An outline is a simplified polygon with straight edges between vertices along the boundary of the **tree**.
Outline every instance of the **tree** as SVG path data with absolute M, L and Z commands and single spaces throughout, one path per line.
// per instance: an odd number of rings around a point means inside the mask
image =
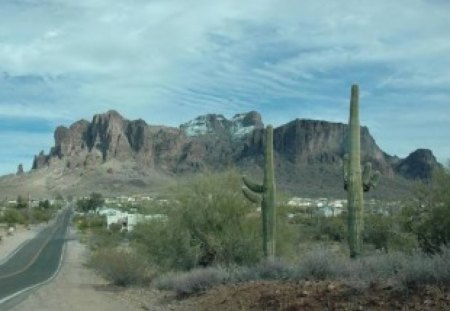
M 104 200 L 102 194 L 93 192 L 94 193 L 91 193 L 90 197 L 86 199 L 81 199 L 77 201 L 77 205 L 78 209 L 84 212 L 88 212 L 92 210 L 94 210 L 98 207 L 104 204 Z
M 39 208 L 44 209 L 49 209 L 51 206 L 50 202 L 48 201 L 50 200 L 46 200 L 44 201 L 39 201 Z
M 442 246 L 450 245 L 450 162 L 447 167 L 435 170 L 430 181 L 419 185 L 415 191 L 414 196 L 414 203 L 405 209 L 404 213 L 407 219 L 405 225 L 407 229 L 416 234 L 419 244 L 423 251 L 430 253 L 434 253 L 439 252 Z
M 17 199 L 17 203 L 16 207 L 20 209 L 25 208 L 29 207 L 28 206 L 28 203 L 26 199 L 23 196 L 19 195 L 18 195 Z

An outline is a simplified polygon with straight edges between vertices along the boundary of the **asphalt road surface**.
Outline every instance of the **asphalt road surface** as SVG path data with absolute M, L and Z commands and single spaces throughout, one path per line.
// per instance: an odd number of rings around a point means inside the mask
M 70 221 L 71 212 L 68 208 L 60 213 L 53 225 L 42 230 L 36 237 L 25 244 L 11 257 L 4 264 L 0 265 L 0 305 L 8 299 L 13 296 L 48 280 L 56 273 L 59 268 L 67 231 Z

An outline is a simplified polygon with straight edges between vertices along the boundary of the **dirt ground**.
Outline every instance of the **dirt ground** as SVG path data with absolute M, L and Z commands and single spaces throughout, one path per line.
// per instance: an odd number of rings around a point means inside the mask
M 392 310 L 450 310 L 450 289 L 445 289 L 434 287 L 428 287 L 421 290 L 406 293 L 389 286 L 374 286 L 363 291 L 348 287 L 342 284 L 326 282 L 303 282 L 299 283 L 283 282 L 255 282 L 240 285 L 222 286 L 217 287 L 200 296 L 191 299 L 191 303 L 195 302 L 198 311 L 212 310 L 217 311 L 232 311 L 236 310 L 261 311 L 340 310 L 375 310 L 379 311 Z

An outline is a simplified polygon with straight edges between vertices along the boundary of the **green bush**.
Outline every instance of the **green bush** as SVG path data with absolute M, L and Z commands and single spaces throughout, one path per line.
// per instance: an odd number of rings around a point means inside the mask
M 418 186 L 414 194 L 414 201 L 404 210 L 405 222 L 405 226 L 408 230 L 416 235 L 419 244 L 423 251 L 430 253 L 434 253 L 439 252 L 441 248 L 450 244 L 450 165 L 446 168 L 435 171 L 432 178 L 428 183 Z
M 4 211 L 4 215 L 0 218 L 0 223 L 5 223 L 11 225 L 20 224 L 24 224 L 28 223 L 28 218 L 26 214 L 23 210 L 18 210 L 14 208 L 9 208 Z
M 105 228 L 95 228 L 91 229 L 91 233 L 90 237 L 88 241 L 90 247 L 93 251 L 104 248 L 115 248 L 124 243 L 126 237 L 126 233 L 118 232 L 113 232 Z
M 153 262 L 164 270 L 173 269 L 187 270 L 199 266 L 208 266 L 216 264 L 248 264 L 258 262 L 262 255 L 262 247 L 261 228 L 259 215 L 255 213 L 255 207 L 250 205 L 241 192 L 240 187 L 241 183 L 239 174 L 233 172 L 215 174 L 208 174 L 192 179 L 189 184 L 179 185 L 175 191 L 176 202 L 171 206 L 167 221 L 154 221 L 136 226 L 133 234 L 135 245 L 149 257 Z
M 112 223 L 111 225 L 110 223 L 109 230 L 113 233 L 117 233 L 121 232 L 123 227 L 122 228 L 122 224 L 118 223 Z
M 148 269 L 148 265 L 145 259 L 140 256 L 135 252 L 119 248 L 111 248 L 102 248 L 95 251 L 91 256 L 89 263 L 89 265 L 101 274 L 106 279 L 116 285 L 122 286 L 135 285 L 141 285 L 148 284 L 151 280 L 152 276 L 152 272 Z
M 214 267 L 209 267 L 207 268 L 202 268 L 196 269 L 183 273 L 171 273 L 161 276 L 155 280 L 153 284 L 157 289 L 164 290 L 173 290 L 177 296 L 182 297 L 194 294 L 205 290 L 228 281 L 229 274 L 225 269 Z
M 46 201 L 39 201 L 39 205 L 38 207 L 42 209 L 49 209 L 51 208 L 51 204 L 50 204 L 49 200 L 44 200 Z
M 41 223 L 45 222 L 45 223 L 49 222 L 52 218 L 53 216 L 53 211 L 49 209 L 33 209 L 32 216 L 33 222 L 36 223 Z
M 86 214 L 88 215 L 78 215 L 73 218 L 73 221 L 76 225 L 79 231 L 85 231 L 88 229 L 99 229 L 106 228 L 106 218 L 103 216 L 91 214 Z

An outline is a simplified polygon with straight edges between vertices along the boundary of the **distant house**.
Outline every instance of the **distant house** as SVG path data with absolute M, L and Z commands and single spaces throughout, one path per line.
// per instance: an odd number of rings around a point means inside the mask
M 138 223 L 150 220 L 159 220 L 163 221 L 167 219 L 167 216 L 162 214 L 144 215 L 136 213 L 123 212 L 115 209 L 103 207 L 98 209 L 97 210 L 97 214 L 101 215 L 106 217 L 107 229 L 113 224 L 119 224 L 122 226 L 122 230 L 132 231 Z

